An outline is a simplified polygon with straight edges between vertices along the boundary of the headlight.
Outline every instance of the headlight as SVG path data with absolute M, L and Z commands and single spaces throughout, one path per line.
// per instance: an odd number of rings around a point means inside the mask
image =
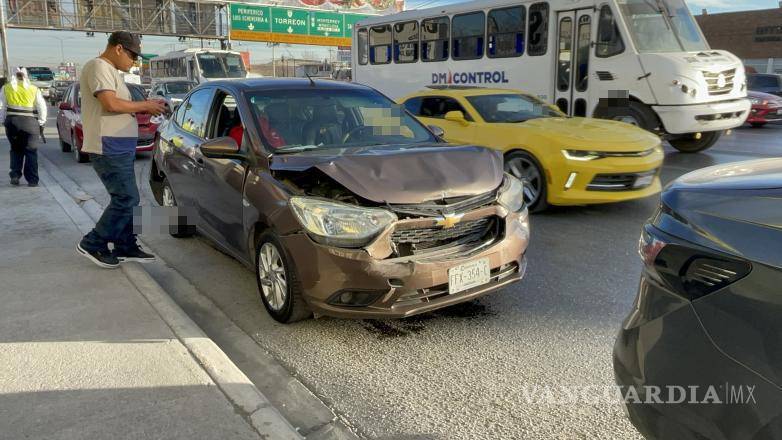
M 574 150 L 562 150 L 564 157 L 569 160 L 582 161 L 589 161 L 599 159 L 603 156 L 600 153 L 592 151 Z
M 498 198 L 498 203 L 507 209 L 511 212 L 518 212 L 524 208 L 524 192 L 523 183 L 518 178 L 506 173 L 505 176 L 502 188 L 500 190 Z
M 751 98 L 751 104 L 754 105 L 767 105 L 769 101 L 757 98 L 753 98 L 752 100 Z
M 397 216 L 391 212 L 383 209 L 361 207 L 323 200 L 303 197 L 292 197 L 289 202 L 297 219 L 315 241 L 330 245 L 344 247 L 360 247 L 367 244 L 384 229 L 390 224 L 397 220 Z

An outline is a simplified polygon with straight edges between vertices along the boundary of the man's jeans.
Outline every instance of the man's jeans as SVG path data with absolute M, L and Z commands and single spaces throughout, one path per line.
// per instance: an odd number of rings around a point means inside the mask
M 133 210 L 139 203 L 139 195 L 134 170 L 135 152 L 118 155 L 104 155 L 90 154 L 90 159 L 95 170 L 111 197 L 109 205 L 105 210 L 93 230 L 82 239 L 81 246 L 88 251 L 105 251 L 109 242 L 113 243 L 115 251 L 123 251 L 137 247 L 136 237 L 133 231 Z

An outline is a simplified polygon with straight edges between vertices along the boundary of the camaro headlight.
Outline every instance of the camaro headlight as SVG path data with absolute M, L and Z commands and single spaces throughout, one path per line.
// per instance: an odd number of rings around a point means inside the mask
M 511 212 L 516 212 L 521 211 L 524 207 L 524 189 L 522 181 L 506 172 L 503 184 L 498 196 L 498 203 L 507 209 Z
M 603 156 L 598 152 L 593 151 L 573 150 L 562 150 L 564 157 L 569 160 L 582 161 L 589 161 L 599 159 Z
M 391 223 L 397 221 L 397 216 L 393 213 L 384 209 L 362 207 L 324 200 L 305 197 L 292 197 L 289 202 L 292 209 L 298 220 L 314 240 L 324 244 L 343 247 L 360 247 L 367 244 Z

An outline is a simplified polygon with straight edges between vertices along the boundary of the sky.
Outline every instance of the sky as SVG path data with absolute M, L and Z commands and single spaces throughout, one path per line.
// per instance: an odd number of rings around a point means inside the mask
M 105 46 L 107 38 L 105 34 L 96 33 L 94 37 L 87 37 L 83 32 L 53 31 L 39 31 L 16 29 L 10 29 L 8 33 L 9 45 L 9 61 L 12 66 L 21 65 L 38 65 L 56 67 L 62 60 L 82 64 L 91 58 L 97 56 Z M 691 0 L 687 2 L 694 14 L 699 14 L 702 8 L 706 8 L 711 13 L 756 9 L 767 9 L 780 7 L 777 0 Z M 173 37 L 160 37 L 148 36 L 143 39 L 143 52 L 160 54 L 190 46 L 199 47 L 201 42 L 195 41 L 183 44 Z M 315 55 L 319 59 L 329 58 L 330 53 L 328 48 L 313 46 L 291 45 L 283 45 L 275 48 L 275 58 L 279 60 L 280 56 L 301 58 L 305 55 Z M 272 56 L 271 49 L 264 43 L 234 42 L 233 49 L 250 51 L 252 64 L 270 62 Z M 407 8 L 413 8 L 422 3 L 435 5 L 432 0 L 414 0 L 408 2 Z M 458 1 L 442 0 L 437 2 L 437 6 Z M 209 47 L 209 42 L 205 41 L 205 47 Z M 217 47 L 215 42 L 212 47 Z

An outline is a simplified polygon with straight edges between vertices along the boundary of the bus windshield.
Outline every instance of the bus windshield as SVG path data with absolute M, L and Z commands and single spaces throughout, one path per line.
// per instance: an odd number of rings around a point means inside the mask
M 470 103 L 487 123 L 514 123 L 523 122 L 532 119 L 551 117 L 564 117 L 565 115 L 554 109 L 542 102 L 528 96 L 517 94 L 493 94 L 489 95 L 469 96 L 466 98 Z
M 629 29 L 638 52 L 643 53 L 682 52 L 708 50 L 708 46 L 686 4 L 684 0 L 618 0 L 619 7 Z
M 208 78 L 246 78 L 246 72 L 240 55 L 228 53 L 203 53 L 197 55 L 198 60 L 203 77 Z

